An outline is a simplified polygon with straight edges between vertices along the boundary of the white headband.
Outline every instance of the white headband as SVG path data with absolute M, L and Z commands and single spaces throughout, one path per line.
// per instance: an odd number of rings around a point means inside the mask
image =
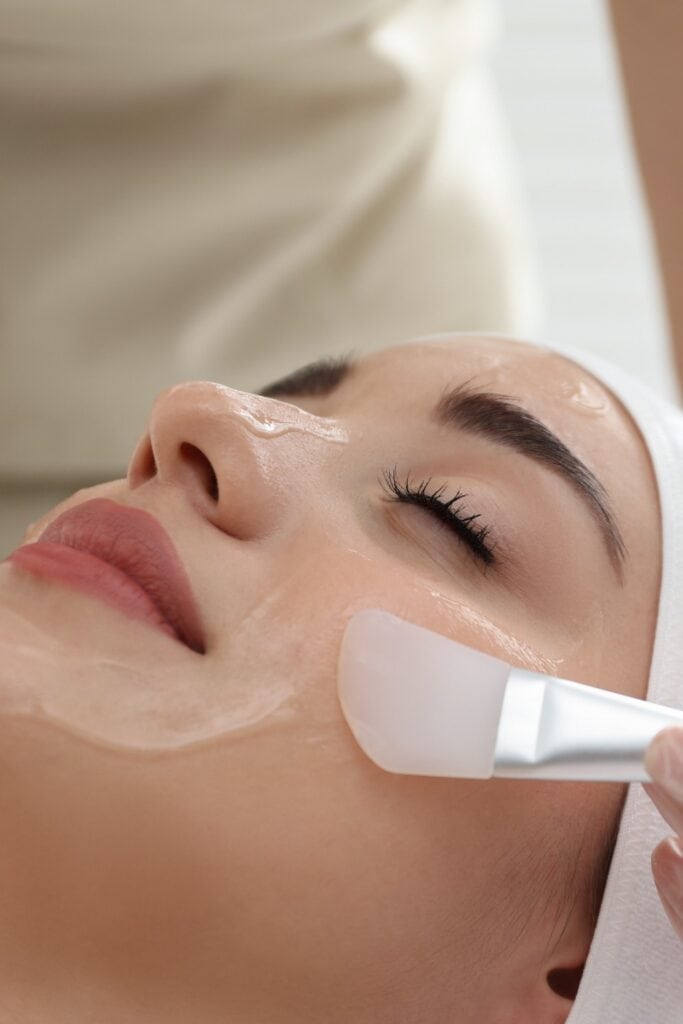
M 650 858 L 656 844 L 673 831 L 660 815 L 640 784 L 631 784 L 623 811 L 616 846 L 596 928 L 579 989 L 566 1024 L 683 1024 L 683 944 L 675 934 L 663 908 L 652 878 Z M 619 369 L 600 358 L 569 347 L 550 345 L 551 349 L 571 359 L 591 373 L 619 398 L 639 427 L 648 448 L 658 484 L 662 519 L 663 563 L 659 608 L 646 699 L 683 710 L 683 412 Z

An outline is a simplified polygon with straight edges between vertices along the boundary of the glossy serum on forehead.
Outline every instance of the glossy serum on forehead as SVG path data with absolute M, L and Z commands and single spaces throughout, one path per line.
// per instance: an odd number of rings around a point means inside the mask
M 364 609 L 350 618 L 341 643 L 338 670 L 338 692 L 343 713 L 358 744 L 369 758 L 386 771 L 404 774 L 484 779 L 490 777 L 594 781 L 652 781 L 644 767 L 644 753 L 657 732 L 670 725 L 683 725 L 683 712 L 583 684 L 509 666 L 505 662 L 378 609 Z

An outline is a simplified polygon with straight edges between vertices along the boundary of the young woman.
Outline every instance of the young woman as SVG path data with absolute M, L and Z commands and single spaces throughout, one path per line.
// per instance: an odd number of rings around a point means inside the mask
M 548 1024 L 597 1020 L 591 999 L 602 962 L 625 967 L 598 997 L 607 1008 L 601 1020 L 674 1022 L 678 1016 L 608 1016 L 629 983 L 628 956 L 644 967 L 633 983 L 652 1000 L 648 955 L 658 957 L 657 987 L 673 999 L 681 947 L 659 901 L 653 911 L 648 846 L 629 878 L 642 927 L 654 915 L 656 935 L 621 930 L 602 954 L 630 849 L 636 796 L 661 820 L 641 786 L 611 784 L 417 778 L 387 774 L 365 759 L 344 722 L 336 695 L 336 661 L 345 624 L 356 609 L 376 606 L 521 666 L 651 700 L 666 649 L 677 662 L 680 707 L 683 660 L 670 637 L 680 635 L 680 588 L 672 599 L 672 573 L 682 566 L 683 525 L 667 511 L 681 491 L 682 458 L 667 477 L 654 440 L 607 385 L 560 353 L 497 337 L 438 336 L 357 358 L 313 364 L 251 395 L 201 380 L 175 386 L 158 396 L 124 478 L 79 491 L 26 530 L 24 545 L 0 566 L 0 1019 L 39 1024 L 101 1020 L 111 1024 L 322 1024 Z M 683 886 L 672 880 L 676 850 L 660 845 L 655 876 L 671 919 L 682 936 Z M 675 831 L 683 832 L 683 802 L 649 787 Z M 114 584 L 102 560 L 143 581 L 147 595 Z M 598 913 L 615 837 L 620 827 L 609 906 Z M 662 736 L 675 750 L 682 733 L 675 729 Z M 64 546 L 101 559 L 88 564 Z M 678 430 L 682 414 L 665 410 Z

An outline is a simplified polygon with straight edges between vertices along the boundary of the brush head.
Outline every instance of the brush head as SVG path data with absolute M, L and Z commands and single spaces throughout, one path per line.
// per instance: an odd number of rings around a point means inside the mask
M 487 779 L 493 775 L 497 731 L 510 667 L 504 662 L 378 609 L 364 609 L 350 618 L 342 640 L 338 668 L 338 691 L 343 713 L 359 745 L 371 760 L 386 771 L 404 774 Z

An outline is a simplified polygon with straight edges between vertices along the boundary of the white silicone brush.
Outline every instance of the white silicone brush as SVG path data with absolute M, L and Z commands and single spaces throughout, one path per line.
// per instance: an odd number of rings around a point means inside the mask
M 655 734 L 670 724 L 683 725 L 683 712 L 594 687 L 512 667 L 498 659 L 378 609 L 364 609 L 350 618 L 342 641 L 338 673 L 339 699 L 346 719 L 360 747 L 379 767 L 394 773 L 481 779 L 491 777 L 610 781 L 650 781 L 643 762 L 646 749 Z

